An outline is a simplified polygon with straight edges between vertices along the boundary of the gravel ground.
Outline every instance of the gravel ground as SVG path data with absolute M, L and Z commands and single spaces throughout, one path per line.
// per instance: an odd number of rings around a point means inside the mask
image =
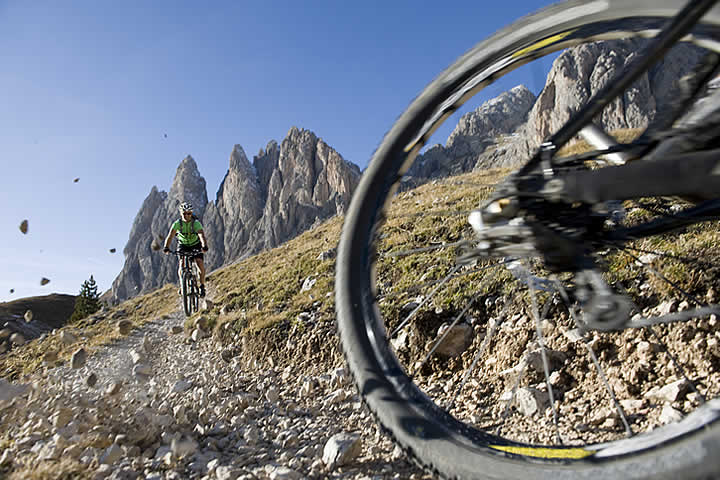
M 246 479 L 269 478 L 415 479 L 430 478 L 411 463 L 379 431 L 357 395 L 342 364 L 326 372 L 314 372 L 312 366 L 295 365 L 281 370 L 236 356 L 224 362 L 221 346 L 209 337 L 193 340 L 181 333 L 170 333 L 174 325 L 179 331 L 185 319 L 179 313 L 147 323 L 122 340 L 103 348 L 83 362 L 78 358 L 74 369 L 69 365 L 48 370 L 23 394 L 18 394 L 11 405 L 0 403 L 1 422 L 17 441 L 0 456 L 0 472 L 12 472 L 10 478 L 24 478 L 40 464 L 57 473 L 70 465 L 87 466 L 91 478 L 169 478 Z M 330 439 L 337 434 L 346 434 L 344 443 Z

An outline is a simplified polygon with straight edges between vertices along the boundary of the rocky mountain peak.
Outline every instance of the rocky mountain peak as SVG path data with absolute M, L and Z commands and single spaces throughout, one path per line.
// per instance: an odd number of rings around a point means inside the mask
M 233 148 L 230 157 L 229 167 L 229 171 L 242 172 L 246 174 L 255 176 L 255 170 L 249 161 L 242 146 L 237 143 Z
M 177 211 L 177 207 L 183 202 L 188 202 L 192 204 L 194 209 L 194 213 L 198 216 L 202 216 L 207 203 L 206 184 L 205 179 L 201 176 L 196 161 L 189 155 L 181 161 L 178 167 L 170 189 L 168 195 L 169 202 L 168 209 Z
M 168 193 L 158 191 L 157 187 L 152 188 L 135 220 L 125 252 L 126 260 L 124 268 L 113 284 L 112 296 L 115 301 L 123 300 L 176 280 L 176 259 L 151 250 L 152 239 L 164 239 L 172 222 L 178 218 L 177 207 L 183 201 L 192 202 L 196 216 L 200 217 L 210 248 L 205 257 L 206 266 L 211 270 L 264 249 L 273 247 L 295 236 L 321 221 L 346 209 L 360 176 L 360 168 L 349 162 L 311 131 L 293 126 L 280 144 L 273 140 L 250 163 L 241 145 L 235 145 L 230 154 L 228 170 L 218 190 L 214 202 L 207 202 L 206 184 L 194 159 L 188 155 L 179 165 Z

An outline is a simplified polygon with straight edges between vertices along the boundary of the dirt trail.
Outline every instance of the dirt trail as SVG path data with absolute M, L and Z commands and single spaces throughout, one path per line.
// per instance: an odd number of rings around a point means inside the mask
M 341 365 L 329 372 L 315 371 L 312 365 L 294 365 L 280 371 L 236 355 L 229 363 L 222 359 L 222 346 L 209 337 L 195 342 L 182 333 L 172 334 L 170 328 L 183 325 L 184 317 L 178 313 L 149 322 L 89 357 L 82 368 L 60 367 L 48 371 L 36 384 L 40 387 L 16 398 L 14 406 L 4 410 L 2 422 L 16 440 L 0 458 L 0 473 L 11 473 L 9 478 L 42 478 L 41 472 L 80 471 L 89 478 L 139 478 L 170 479 L 189 478 L 226 479 L 290 478 L 387 479 L 429 478 L 379 433 Z M 345 432 L 358 441 L 343 457 L 329 458 L 325 447 L 332 436 Z M 98 379 L 94 387 L 87 386 L 87 378 L 94 373 Z

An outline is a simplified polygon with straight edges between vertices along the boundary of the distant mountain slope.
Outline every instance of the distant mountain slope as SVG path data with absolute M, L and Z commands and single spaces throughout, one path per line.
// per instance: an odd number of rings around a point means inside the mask
M 20 332 L 26 340 L 36 338 L 44 333 L 63 326 L 67 323 L 74 309 L 76 296 L 63 294 L 52 294 L 50 295 L 23 298 L 8 302 L 0 302 L 0 330 L 8 329 L 12 332 Z M 10 348 L 8 338 L 0 338 L 0 353 Z M 31 322 L 26 322 L 23 315 L 29 310 L 33 312 Z

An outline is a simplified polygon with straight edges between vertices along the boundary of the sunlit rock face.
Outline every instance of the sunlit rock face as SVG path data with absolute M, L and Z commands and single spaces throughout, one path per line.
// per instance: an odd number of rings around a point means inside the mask
M 344 160 L 341 155 L 310 131 L 292 127 L 279 147 L 270 144 L 267 152 L 260 152 L 253 162 L 259 175 L 261 191 L 266 192 L 262 216 L 252 231 L 250 245 L 244 249 L 234 252 L 244 255 L 281 244 L 317 223 L 334 215 L 344 213 L 359 180 L 360 171 L 357 166 Z
M 177 259 L 152 248 L 153 240 L 162 244 L 172 222 L 179 218 L 178 207 L 182 201 L 191 202 L 204 227 L 210 248 L 205 257 L 206 266 L 211 270 L 284 242 L 327 218 L 345 212 L 360 176 L 360 170 L 310 131 L 292 127 L 280 145 L 273 140 L 250 162 L 241 146 L 236 144 L 230 155 L 229 168 L 219 188 L 214 202 L 207 202 L 206 185 L 193 159 L 189 156 L 181 162 L 169 193 L 161 192 L 154 186 L 137 215 L 124 251 L 126 258 L 124 268 L 113 284 L 112 297 L 115 302 L 152 290 L 167 283 L 177 281 Z

